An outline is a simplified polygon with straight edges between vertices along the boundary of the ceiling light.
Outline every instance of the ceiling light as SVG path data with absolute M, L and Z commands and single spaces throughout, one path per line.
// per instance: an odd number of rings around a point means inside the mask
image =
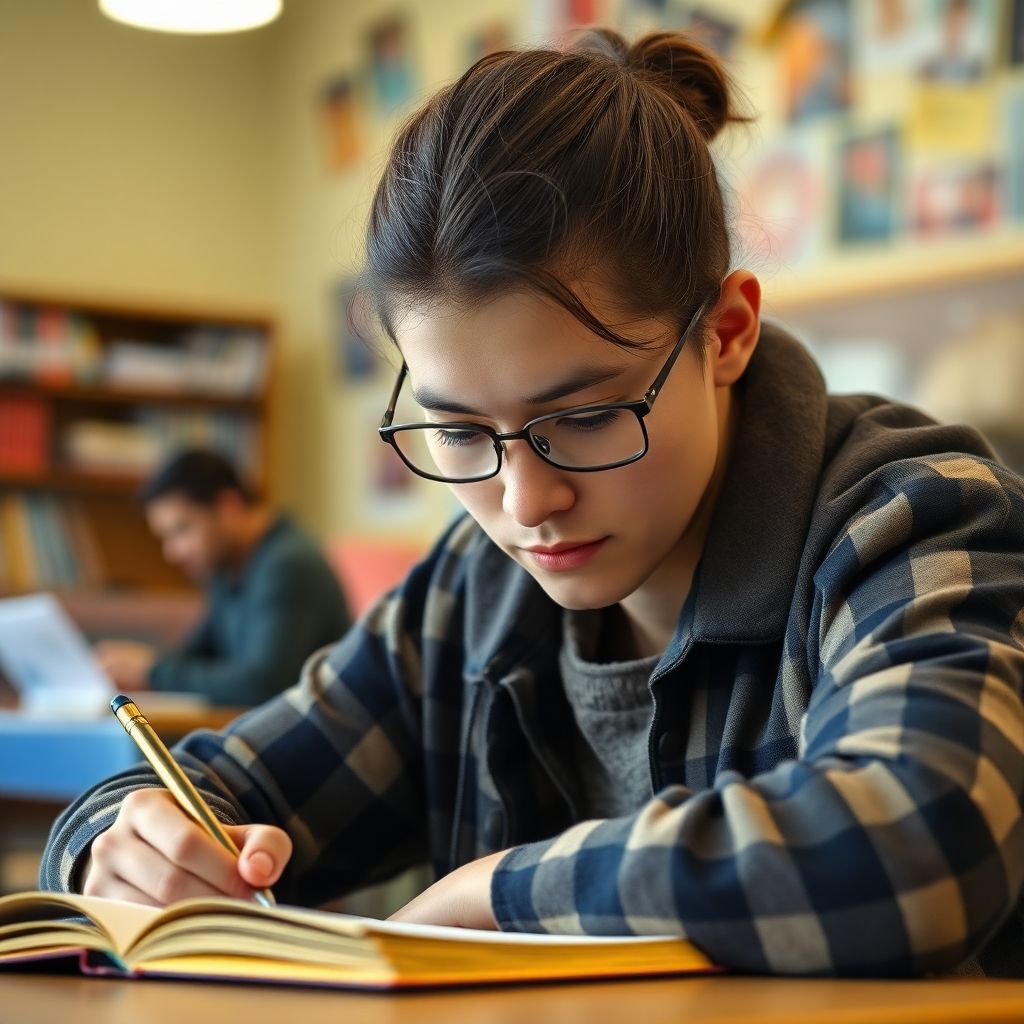
M 99 0 L 99 6 L 103 13 L 114 20 L 136 27 L 167 32 L 203 34 L 226 33 L 253 29 L 271 22 L 280 14 L 283 0 Z

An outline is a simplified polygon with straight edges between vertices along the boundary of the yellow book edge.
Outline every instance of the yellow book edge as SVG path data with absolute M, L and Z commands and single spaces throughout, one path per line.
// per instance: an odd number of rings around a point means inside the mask
M 74 894 L 31 892 L 0 897 L 0 971 L 31 963 L 37 967 L 49 960 L 76 961 L 83 974 L 177 977 L 380 989 L 575 980 L 715 972 L 720 970 L 692 944 L 676 936 L 586 936 L 494 932 L 401 923 L 284 906 L 269 908 L 230 898 L 190 899 L 161 908 Z M 66 920 L 71 915 L 82 915 L 86 920 Z

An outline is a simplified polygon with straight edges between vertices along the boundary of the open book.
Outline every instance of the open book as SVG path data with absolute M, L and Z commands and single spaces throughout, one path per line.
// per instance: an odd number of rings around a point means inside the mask
M 0 969 L 30 963 L 37 968 L 52 960 L 89 974 L 183 977 L 385 989 L 405 987 L 580 979 L 705 972 L 718 970 L 697 948 L 677 937 L 612 937 L 560 936 L 494 932 L 383 921 L 291 907 L 268 908 L 232 898 L 188 899 L 162 909 L 96 897 L 38 892 L 0 896 Z

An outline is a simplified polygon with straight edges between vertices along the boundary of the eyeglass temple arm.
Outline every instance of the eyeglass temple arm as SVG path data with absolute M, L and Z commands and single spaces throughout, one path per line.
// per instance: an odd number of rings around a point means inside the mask
M 398 396 L 400 392 L 404 379 L 407 373 L 407 365 L 404 360 L 389 399 L 388 405 L 383 416 L 380 424 L 380 428 L 385 428 L 391 426 L 393 419 Z
M 686 341 L 701 319 L 705 311 L 717 301 L 720 291 L 706 298 L 696 310 L 665 364 L 643 397 L 650 407 L 660 391 L 685 345 Z

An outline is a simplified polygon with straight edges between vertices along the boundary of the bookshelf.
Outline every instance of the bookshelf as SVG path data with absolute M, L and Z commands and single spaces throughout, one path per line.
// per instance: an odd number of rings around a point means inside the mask
M 164 560 L 135 499 L 140 485 L 168 453 L 184 444 L 210 446 L 230 456 L 259 495 L 269 494 L 272 480 L 269 441 L 273 404 L 271 390 L 274 328 L 270 317 L 207 309 L 176 309 L 9 291 L 0 287 L 0 595 L 47 589 L 71 595 L 85 591 L 168 592 L 188 590 L 188 582 Z

